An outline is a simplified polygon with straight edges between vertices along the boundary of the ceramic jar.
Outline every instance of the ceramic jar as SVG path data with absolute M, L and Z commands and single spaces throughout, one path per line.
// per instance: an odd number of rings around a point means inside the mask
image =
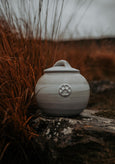
M 81 75 L 79 70 L 77 69 L 72 68 L 67 61 L 63 60 L 60 60 L 56 62 L 53 67 L 49 68 L 44 70 L 44 74 L 38 81 L 35 88 L 35 93 L 37 101 L 39 107 L 44 113 L 57 116 L 67 116 L 80 114 L 86 107 L 88 103 L 90 91 L 89 85 L 86 79 Z

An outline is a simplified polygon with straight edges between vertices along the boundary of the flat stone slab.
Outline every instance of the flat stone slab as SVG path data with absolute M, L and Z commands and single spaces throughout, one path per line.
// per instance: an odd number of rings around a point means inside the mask
M 101 162 L 104 163 L 101 159 L 101 155 L 104 154 L 105 163 L 106 163 L 106 157 L 108 153 L 108 149 L 111 153 L 112 152 L 110 156 L 111 157 L 107 157 L 107 161 L 110 158 L 114 161 L 115 149 L 115 120 L 101 117 L 95 115 L 97 111 L 91 110 L 87 110 L 86 108 L 81 114 L 81 115 L 74 117 L 52 117 L 44 116 L 41 114 L 36 118 L 33 120 L 33 124 L 32 125 L 39 135 L 34 138 L 35 143 L 37 146 L 37 144 L 41 146 L 43 151 L 48 151 L 49 157 L 49 161 L 53 163 L 57 162 L 59 160 L 59 164 L 63 164 L 63 162 L 60 158 L 60 156 L 64 156 L 65 160 L 68 155 L 71 159 L 72 157 L 71 151 L 75 156 L 75 161 L 69 163 L 73 163 L 76 162 L 80 160 L 81 162 L 79 163 L 84 164 L 88 159 L 88 164 L 90 164 L 89 160 L 90 156 L 90 154 L 85 155 L 83 152 L 88 150 L 89 152 L 89 147 L 94 154 L 99 156 Z M 93 158 L 91 156 L 91 162 L 95 163 Z
M 85 123 L 92 125 L 94 127 L 100 128 L 104 131 L 108 131 L 107 130 L 111 132 L 111 133 L 115 133 L 115 120 L 113 119 L 106 118 L 97 116 L 94 114 L 99 112 L 98 111 L 88 110 L 84 110 L 81 114 L 81 115 L 83 118 L 83 123 L 85 120 Z
M 87 109 L 82 112 L 80 116 L 72 117 L 74 118 L 60 117 L 52 117 L 40 116 L 35 119 L 33 125 L 34 129 L 36 130 L 39 135 L 44 137 L 48 140 L 46 141 L 50 141 L 50 140 L 57 144 L 58 147 L 62 146 L 65 147 L 69 145 L 76 144 L 75 142 L 79 142 L 79 140 L 75 141 L 74 139 L 73 141 L 73 136 L 84 138 L 84 140 L 87 140 L 87 134 L 88 132 L 90 137 L 92 135 L 98 138 L 99 136 L 97 135 L 102 134 L 109 134 L 113 136 L 115 135 L 115 121 L 114 119 L 110 119 L 97 116 L 93 115 L 98 111 L 88 110 Z M 107 137 L 103 135 L 103 138 Z M 91 133 L 95 132 L 94 133 L 94 134 Z M 90 138 L 91 140 L 91 137 Z

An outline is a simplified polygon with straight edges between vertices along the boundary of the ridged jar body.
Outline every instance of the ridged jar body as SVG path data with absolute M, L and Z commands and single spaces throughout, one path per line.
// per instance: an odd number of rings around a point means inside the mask
M 50 73 L 45 73 L 38 81 L 36 85 L 35 91 L 37 102 L 39 107 L 43 112 L 51 115 L 60 116 L 67 116 L 80 114 L 86 107 L 88 103 L 90 92 L 89 84 L 88 83 L 86 79 L 78 72 L 48 72 Z

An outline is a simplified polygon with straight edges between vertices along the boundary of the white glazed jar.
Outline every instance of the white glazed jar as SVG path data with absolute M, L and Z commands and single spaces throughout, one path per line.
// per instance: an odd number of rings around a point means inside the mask
M 35 88 L 35 93 L 37 102 L 39 107 L 44 113 L 57 116 L 68 116 L 80 114 L 87 105 L 88 103 L 90 92 L 89 84 L 88 83 L 86 79 L 81 75 L 79 70 L 77 69 L 72 68 L 67 61 L 63 60 L 58 60 L 54 65 L 54 66 L 45 70 L 44 69 L 44 74 L 38 81 Z

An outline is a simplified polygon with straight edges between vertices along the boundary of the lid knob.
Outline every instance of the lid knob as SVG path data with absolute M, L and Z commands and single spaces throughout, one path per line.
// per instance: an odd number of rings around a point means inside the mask
M 71 68 L 70 64 L 65 60 L 60 60 L 56 62 L 53 66 L 53 67 L 62 66 L 66 67 L 67 68 Z

